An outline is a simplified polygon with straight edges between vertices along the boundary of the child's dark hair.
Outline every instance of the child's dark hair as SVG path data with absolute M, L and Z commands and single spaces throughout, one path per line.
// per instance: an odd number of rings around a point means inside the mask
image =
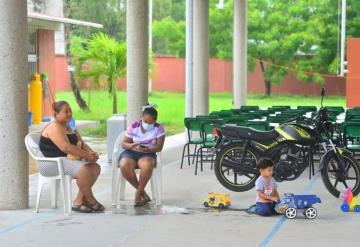
M 148 107 L 144 109 L 143 112 L 143 116 L 146 115 L 151 115 L 155 120 L 156 122 L 158 114 L 157 110 L 153 107 Z
M 52 108 L 54 112 L 55 113 L 59 113 L 64 105 L 68 105 L 69 107 L 69 103 L 66 101 L 57 101 L 52 103 Z
M 257 166 L 257 168 L 258 170 L 265 169 L 269 167 L 273 167 L 274 165 L 273 161 L 271 159 L 267 158 L 262 158 L 258 161 Z

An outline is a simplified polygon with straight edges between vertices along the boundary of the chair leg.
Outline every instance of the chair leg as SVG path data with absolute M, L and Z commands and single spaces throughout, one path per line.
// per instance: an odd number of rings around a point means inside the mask
M 43 183 L 42 179 L 40 178 L 38 183 L 38 187 L 37 196 L 36 200 L 35 213 L 38 213 L 39 211 L 39 206 L 41 195 Z
M 156 176 L 155 172 L 154 172 L 151 177 L 150 180 L 151 189 L 152 199 L 156 201 L 158 197 L 156 182 L 157 182 Z
M 190 155 L 191 157 L 190 152 L 190 143 L 188 143 L 187 148 L 187 154 L 188 162 L 188 166 L 190 166 Z
M 161 167 L 160 167 L 157 172 L 157 183 L 156 183 L 158 187 L 157 188 L 158 193 L 157 198 L 157 205 L 161 205 L 162 203 L 162 172 Z
M 120 192 L 119 190 L 120 194 L 119 199 L 121 200 L 125 200 L 125 191 L 126 181 L 121 172 L 122 171 L 119 171 L 118 186 L 117 185 L 118 189 L 120 184 Z M 118 199 L 116 202 L 118 203 Z
M 51 183 L 51 207 L 53 208 L 57 208 L 58 206 L 58 198 L 59 190 L 60 180 L 56 179 L 57 180 L 52 180 Z
M 201 149 L 198 149 L 196 153 L 196 157 L 195 168 L 195 175 L 197 175 L 198 161 L 199 157 L 199 153 Z
M 119 168 L 113 165 L 112 174 L 112 193 L 111 191 L 112 197 L 112 206 L 116 206 L 118 193 L 118 176 Z
M 62 194 L 63 194 L 64 210 L 64 214 L 67 215 L 69 214 L 68 209 L 69 208 L 68 204 L 68 200 L 67 185 L 65 180 L 65 176 L 62 180 L 61 178 Z
M 180 169 L 182 169 L 183 165 L 184 158 L 185 156 L 185 150 L 187 145 L 188 147 L 188 143 L 186 143 L 183 148 L 182 157 Z
M 201 156 L 200 160 L 201 172 L 203 172 L 203 148 L 200 148 L 200 156 Z
M 213 170 L 214 164 L 215 159 L 214 158 L 215 155 L 213 154 L 211 154 L 211 170 Z
M 193 155 L 192 164 L 194 164 L 195 159 L 197 152 L 197 148 L 198 144 L 195 144 L 194 152 Z
M 72 212 L 72 177 L 68 175 L 65 176 L 65 177 L 67 192 L 67 208 L 68 214 L 71 214 Z

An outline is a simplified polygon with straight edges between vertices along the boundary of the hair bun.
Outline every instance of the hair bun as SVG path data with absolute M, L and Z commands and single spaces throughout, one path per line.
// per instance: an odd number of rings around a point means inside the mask
M 142 107 L 142 111 L 143 111 L 148 108 L 157 108 L 157 104 L 153 103 L 147 103 L 146 105 Z

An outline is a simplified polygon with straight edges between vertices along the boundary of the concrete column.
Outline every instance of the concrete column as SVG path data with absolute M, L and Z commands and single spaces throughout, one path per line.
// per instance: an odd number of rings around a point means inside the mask
M 188 117 L 193 117 L 193 0 L 186 0 L 186 72 L 185 95 L 185 116 Z
M 26 1 L 20 0 L 0 0 L 0 68 L 0 139 L 0 209 L 20 209 L 28 207 L 28 174 L 29 168 L 28 155 L 24 143 L 24 138 L 28 131 L 27 123 L 28 105 L 28 96 L 27 87 L 28 83 L 27 44 L 28 40 L 27 33 L 27 5 Z
M 246 104 L 247 92 L 247 0 L 234 0 L 233 33 L 233 108 L 240 108 L 240 106 Z
M 208 98 L 209 94 L 209 75 L 208 77 L 209 69 L 209 0 L 197 0 L 193 2 L 193 116 L 208 114 L 209 102 Z
M 130 124 L 138 119 L 141 115 L 141 107 L 147 103 L 148 99 L 148 8 L 148 0 L 127 0 L 126 13 L 126 31 L 127 53 L 127 123 Z

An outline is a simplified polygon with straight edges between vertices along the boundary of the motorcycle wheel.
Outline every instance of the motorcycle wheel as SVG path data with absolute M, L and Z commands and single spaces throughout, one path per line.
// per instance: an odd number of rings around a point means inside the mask
M 234 163 L 239 166 L 247 166 L 255 170 L 258 158 L 256 156 L 251 150 L 247 150 L 243 164 L 240 164 L 243 148 L 243 143 L 233 143 L 226 146 L 217 154 L 214 167 L 215 174 L 219 182 L 226 188 L 232 191 L 241 192 L 246 191 L 251 189 L 255 186 L 255 182 L 258 177 L 258 173 L 248 174 L 250 173 L 243 173 L 239 171 L 234 171 L 234 169 L 225 165 L 224 162 L 225 161 Z
M 344 179 L 340 180 L 336 174 L 339 169 L 339 165 L 336 159 L 335 154 L 325 157 L 324 163 L 324 167 L 322 169 L 321 174 L 323 182 L 327 190 L 334 196 L 338 198 L 341 192 L 343 192 L 346 188 L 351 187 L 354 195 L 359 194 L 360 190 L 360 165 L 352 155 L 345 152 L 342 157 L 343 158 L 348 172 L 348 176 Z

